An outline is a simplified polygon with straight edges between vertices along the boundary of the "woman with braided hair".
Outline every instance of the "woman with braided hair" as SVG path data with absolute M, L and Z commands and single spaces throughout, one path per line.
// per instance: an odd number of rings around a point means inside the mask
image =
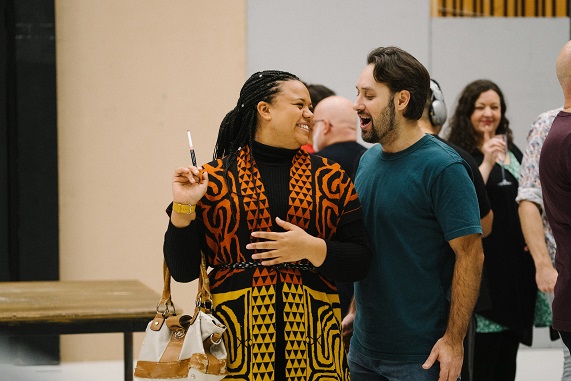
M 243 85 L 236 107 L 226 115 L 221 124 L 212 162 L 200 167 L 189 166 L 176 169 L 172 180 L 173 204 L 167 209 L 170 219 L 164 242 L 165 259 L 174 280 L 188 282 L 198 278 L 201 249 L 205 254 L 212 269 L 209 275 L 216 315 L 227 325 L 228 380 L 348 380 L 349 376 L 341 332 L 340 304 L 334 281 L 355 281 L 364 277 L 371 255 L 365 234 L 359 200 L 350 179 L 340 166 L 300 149 L 308 140 L 313 117 L 308 89 L 295 75 L 279 71 L 264 71 L 253 74 Z M 180 204 L 190 205 L 191 214 L 179 213 Z

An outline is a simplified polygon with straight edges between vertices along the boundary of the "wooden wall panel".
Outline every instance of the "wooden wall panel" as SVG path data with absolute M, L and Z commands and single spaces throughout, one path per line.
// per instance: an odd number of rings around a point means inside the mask
M 431 7 L 431 12 L 433 17 L 568 17 L 568 0 L 432 0 Z

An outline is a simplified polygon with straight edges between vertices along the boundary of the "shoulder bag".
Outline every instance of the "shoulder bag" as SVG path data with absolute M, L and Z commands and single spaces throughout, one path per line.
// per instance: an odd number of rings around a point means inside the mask
M 222 337 L 226 327 L 212 314 L 213 306 L 204 254 L 202 253 L 198 292 L 196 299 L 196 306 L 193 316 L 187 315 L 177 315 L 171 299 L 171 276 L 165 262 L 163 266 L 164 285 L 162 296 L 157 307 L 157 313 L 154 319 L 148 324 L 134 373 L 134 379 L 139 381 L 158 380 L 188 380 L 197 381 L 201 380 L 216 381 L 220 380 L 227 375 L 227 351 Z

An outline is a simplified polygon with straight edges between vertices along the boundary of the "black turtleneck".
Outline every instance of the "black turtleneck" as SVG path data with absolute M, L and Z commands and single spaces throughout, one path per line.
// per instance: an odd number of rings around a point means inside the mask
M 287 213 L 289 206 L 289 193 L 290 171 L 292 161 L 298 150 L 296 149 L 287 149 L 268 146 L 254 141 L 252 152 L 255 161 L 265 188 L 265 192 L 269 204 L 270 212 L 273 218 L 278 217 L 283 220 L 287 220 Z

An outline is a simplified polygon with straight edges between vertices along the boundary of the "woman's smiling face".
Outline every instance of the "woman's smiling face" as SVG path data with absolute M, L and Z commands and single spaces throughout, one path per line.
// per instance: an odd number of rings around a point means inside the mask
M 500 96 L 493 90 L 488 90 L 481 93 L 474 105 L 474 109 L 470 118 L 473 127 L 478 135 L 483 139 L 487 133 L 489 137 L 494 136 L 501 120 L 501 109 Z
M 297 149 L 309 142 L 309 137 L 311 133 L 310 128 L 312 122 L 313 114 L 311 110 L 311 101 L 309 93 L 306 87 L 301 81 L 290 80 L 279 83 L 280 90 L 275 96 L 271 103 L 267 105 L 267 112 L 262 116 L 257 116 L 263 118 L 265 122 L 262 128 L 259 125 L 256 134 L 256 141 L 271 146 L 292 149 Z

